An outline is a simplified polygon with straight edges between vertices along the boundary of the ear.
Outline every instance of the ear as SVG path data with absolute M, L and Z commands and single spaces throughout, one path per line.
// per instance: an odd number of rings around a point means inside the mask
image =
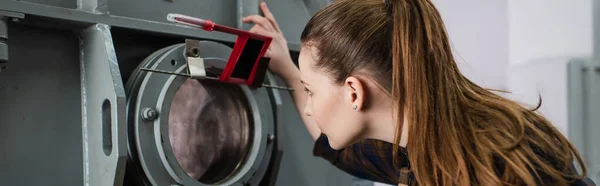
M 352 76 L 347 78 L 346 79 L 344 83 L 345 101 L 350 107 L 351 108 L 357 111 L 362 109 L 363 108 L 366 96 L 366 92 L 365 88 L 362 83 L 358 78 Z M 356 109 L 353 108 L 356 107 Z

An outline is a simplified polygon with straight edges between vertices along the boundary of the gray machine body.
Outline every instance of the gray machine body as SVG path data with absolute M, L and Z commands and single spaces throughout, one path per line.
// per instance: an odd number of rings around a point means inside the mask
M 148 56 L 159 49 L 181 43 L 186 39 L 209 40 L 231 46 L 236 36 L 215 32 L 208 32 L 172 24 L 166 21 L 166 13 L 179 13 L 211 20 L 227 26 L 248 29 L 251 25 L 241 23 L 241 17 L 258 13 L 259 0 L 202 0 L 192 1 L 170 0 L 142 1 L 100 0 L 0 0 L 0 142 L 0 185 L 120 185 L 124 178 L 127 159 L 126 103 L 127 97 L 124 85 L 139 64 Z M 325 161 L 312 156 L 313 143 L 302 123 L 292 102 L 289 92 L 279 91 L 269 100 L 282 106 L 276 113 L 278 142 L 278 149 L 283 152 L 278 168 L 269 169 L 265 175 L 276 177 L 276 185 L 351 185 L 357 182 L 355 178 L 335 168 Z M 299 1 L 289 0 L 266 1 L 275 15 L 288 41 L 292 54 L 299 51 L 299 36 L 305 24 L 313 13 L 326 4 L 326 0 Z

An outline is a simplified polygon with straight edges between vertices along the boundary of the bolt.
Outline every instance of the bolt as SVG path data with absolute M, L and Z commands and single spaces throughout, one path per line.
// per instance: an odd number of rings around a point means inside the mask
M 172 186 L 182 186 L 182 185 L 175 183 L 173 184 L 170 185 Z
M 155 109 L 149 108 L 145 108 L 142 110 L 142 114 L 141 114 L 143 119 L 150 121 L 156 119 L 156 118 L 158 115 L 158 114 Z
M 193 48 L 192 51 L 192 55 L 193 53 L 194 57 L 198 57 L 199 55 L 199 49 L 197 48 Z
M 18 22 L 21 21 L 17 18 L 12 18 L 12 21 L 14 22 Z
M 187 50 L 186 56 L 187 55 L 189 57 L 198 57 L 200 56 L 199 49 L 196 47 L 192 47 L 188 49 Z
M 268 141 L 268 142 L 272 142 L 275 138 L 275 135 L 273 134 L 268 134 L 268 139 L 267 137 Z

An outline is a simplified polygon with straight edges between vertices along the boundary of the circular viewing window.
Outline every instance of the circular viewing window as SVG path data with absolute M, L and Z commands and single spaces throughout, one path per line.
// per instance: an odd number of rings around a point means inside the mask
M 236 85 L 226 84 L 211 80 L 203 80 L 187 79 L 179 88 L 174 97 L 170 108 L 168 128 L 170 143 L 178 163 L 189 176 L 205 184 L 213 184 L 224 180 L 233 175 L 244 162 L 250 148 L 251 133 L 253 125 L 248 102 L 240 87 Z

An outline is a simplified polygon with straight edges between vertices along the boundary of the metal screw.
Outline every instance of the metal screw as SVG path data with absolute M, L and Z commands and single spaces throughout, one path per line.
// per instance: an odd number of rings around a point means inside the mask
M 17 18 L 12 18 L 12 21 L 14 22 L 18 22 L 21 21 Z
M 199 49 L 197 48 L 193 48 L 192 51 L 192 53 L 194 57 L 198 57 L 199 55 Z
M 275 135 L 273 134 L 268 134 L 268 139 L 267 137 L 268 141 L 268 142 L 272 142 L 275 138 Z
M 173 184 L 170 185 L 172 186 L 182 186 L 182 185 L 175 183 Z
M 141 114 L 143 119 L 151 121 L 152 120 L 157 119 L 155 118 L 159 115 L 158 114 L 155 109 L 149 108 L 145 108 L 142 110 L 142 114 Z

